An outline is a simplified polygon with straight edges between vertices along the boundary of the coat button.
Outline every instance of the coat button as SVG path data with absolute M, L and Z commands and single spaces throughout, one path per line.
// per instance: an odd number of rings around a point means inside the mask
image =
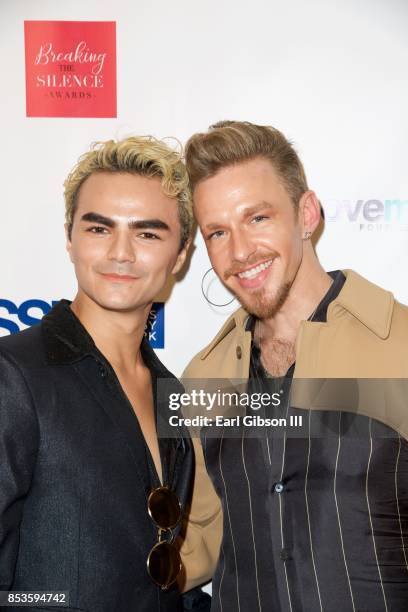
M 279 482 L 275 484 L 274 487 L 275 492 L 279 494 L 283 492 L 284 488 L 284 487 L 283 483 Z
M 286 549 L 282 549 L 280 552 L 280 558 L 282 561 L 286 561 L 290 559 L 290 557 L 289 553 Z
M 237 359 L 241 359 L 242 355 L 242 351 L 241 346 L 238 345 L 236 348 L 236 355 Z

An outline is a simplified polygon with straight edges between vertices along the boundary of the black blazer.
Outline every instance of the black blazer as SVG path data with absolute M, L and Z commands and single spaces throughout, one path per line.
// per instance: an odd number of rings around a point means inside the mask
M 56 305 L 38 326 L 0 339 L 0 590 L 69 591 L 69 609 L 97 612 L 172 611 L 179 610 L 180 598 L 176 586 L 165 592 L 153 584 L 145 568 L 148 553 L 157 540 L 157 530 L 147 512 L 147 495 L 152 488 L 160 484 L 136 417 L 112 369 L 69 307 L 69 302 L 64 300 Z M 193 452 L 187 432 L 179 432 L 176 437 L 159 440 L 165 482 L 175 490 L 183 506 L 188 502 L 193 465 Z M 142 345 L 144 359 L 151 372 L 153 385 L 158 377 L 170 379 L 170 388 L 180 390 L 179 383 L 160 362 L 145 340 Z M 165 406 L 155 401 L 157 414 L 162 414 Z

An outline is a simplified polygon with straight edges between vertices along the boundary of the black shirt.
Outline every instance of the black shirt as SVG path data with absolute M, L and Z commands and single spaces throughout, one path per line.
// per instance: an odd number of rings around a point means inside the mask
M 213 582 L 213 611 L 322 612 L 405 612 L 408 607 L 408 444 L 396 432 L 376 420 L 355 413 L 297 409 L 286 402 L 279 406 L 265 408 L 268 417 L 303 417 L 303 426 L 296 435 L 289 434 L 288 428 L 274 429 L 267 426 L 253 435 L 249 427 L 241 427 L 241 434 L 229 438 L 221 427 L 218 438 L 203 431 L 203 445 L 207 468 L 223 505 L 224 517 L 224 532 L 220 556 Z M 267 378 L 259 358 L 259 351 L 253 345 L 249 388 L 269 390 L 283 387 L 290 389 L 293 365 L 284 380 Z M 344 277 L 340 272 L 333 273 L 334 282 L 315 313 L 313 320 L 325 321 L 327 307 L 341 289 Z

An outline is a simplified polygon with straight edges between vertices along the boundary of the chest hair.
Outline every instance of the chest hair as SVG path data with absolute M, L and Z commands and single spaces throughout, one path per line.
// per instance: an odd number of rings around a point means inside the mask
M 261 344 L 261 362 L 263 366 L 272 377 L 280 377 L 285 375 L 287 371 L 294 362 L 296 357 L 295 344 L 292 342 L 277 338 L 275 338 Z

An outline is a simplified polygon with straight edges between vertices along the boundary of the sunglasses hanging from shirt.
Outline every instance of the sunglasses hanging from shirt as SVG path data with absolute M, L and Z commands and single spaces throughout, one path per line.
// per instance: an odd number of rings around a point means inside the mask
M 167 487 L 162 486 L 153 490 L 149 495 L 147 502 L 147 507 L 149 515 L 152 519 L 158 529 L 158 542 L 154 545 L 149 554 L 147 560 L 147 566 L 148 572 L 152 580 L 165 591 L 176 581 L 182 567 L 180 555 L 173 541 L 174 537 L 171 530 L 177 525 L 181 517 L 181 504 L 176 494 Z M 170 532 L 170 539 L 162 540 L 164 532 Z

